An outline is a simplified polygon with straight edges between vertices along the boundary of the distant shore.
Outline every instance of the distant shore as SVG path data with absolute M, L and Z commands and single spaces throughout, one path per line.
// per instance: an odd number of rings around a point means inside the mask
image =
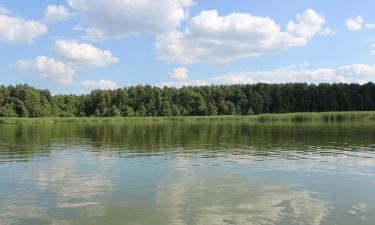
M 58 117 L 36 118 L 0 118 L 0 124 L 12 124 L 35 123 L 73 122 L 135 122 L 139 121 L 148 122 L 177 121 L 187 122 L 189 121 L 193 122 L 206 121 L 246 121 L 263 123 L 282 122 L 333 122 L 356 121 L 375 121 L 375 111 L 348 111 L 344 112 L 306 112 L 296 113 L 274 114 L 246 115 L 248 116 L 237 115 L 221 116 L 188 116 L 166 117 Z

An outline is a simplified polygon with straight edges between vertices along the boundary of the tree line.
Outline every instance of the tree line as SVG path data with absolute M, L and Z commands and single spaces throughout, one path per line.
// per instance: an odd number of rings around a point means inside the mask
M 264 83 L 237 85 L 203 86 L 191 86 L 179 88 L 170 87 L 138 86 L 127 87 L 114 90 L 95 90 L 86 95 L 58 95 L 52 96 L 48 90 L 40 90 L 27 85 L 5 86 L 0 86 L 0 117 L 89 117 L 93 116 L 100 117 L 122 116 L 128 117 L 163 116 L 203 116 L 226 115 L 248 115 L 268 113 L 312 112 L 335 111 L 356 111 L 375 110 L 375 84 L 370 82 L 365 84 L 348 84 L 344 83 L 330 84 L 323 83 L 318 85 L 302 83 L 270 84 Z

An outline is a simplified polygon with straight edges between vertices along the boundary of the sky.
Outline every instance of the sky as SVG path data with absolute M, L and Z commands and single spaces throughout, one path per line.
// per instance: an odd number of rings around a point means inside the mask
M 87 93 L 94 89 L 111 89 L 135 85 L 173 86 L 178 87 L 189 85 L 236 84 L 264 82 L 271 83 L 299 82 L 316 83 L 327 82 L 363 83 L 375 80 L 375 2 L 371 0 L 231 0 L 45 0 L 0 0 L 0 84 L 5 85 L 28 84 L 37 88 L 48 89 L 55 93 Z

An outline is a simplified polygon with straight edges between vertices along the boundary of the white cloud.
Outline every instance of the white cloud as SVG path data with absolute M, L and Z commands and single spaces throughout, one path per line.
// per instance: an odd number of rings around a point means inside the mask
M 70 11 L 65 6 L 61 5 L 49 5 L 46 9 L 44 13 L 44 20 L 48 21 L 49 22 L 56 22 L 63 21 L 67 20 L 72 16 Z
M 81 23 L 89 33 L 85 36 L 92 36 L 89 34 L 101 34 L 102 37 L 123 37 L 134 34 L 158 34 L 170 31 L 178 28 L 182 20 L 183 20 L 188 16 L 187 8 L 193 4 L 193 0 L 125 0 L 68 0 L 70 6 L 78 12 L 81 18 Z
M 99 49 L 90 44 L 84 43 L 79 42 L 75 40 L 56 40 L 54 49 L 57 55 L 66 61 L 74 65 L 79 66 L 103 66 L 119 62 L 119 59 L 113 56 L 113 55 L 110 51 L 104 50 Z
M 369 29 L 375 29 L 375 24 L 373 23 L 365 23 L 365 21 L 362 16 L 358 16 L 355 18 L 351 18 L 346 20 L 346 26 L 348 30 L 352 31 L 356 31 L 364 29 L 364 28 Z
M 189 79 L 188 74 L 188 69 L 186 68 L 175 68 L 172 73 L 171 76 L 172 79 L 178 81 L 185 81 Z
M 78 31 L 82 31 L 86 34 L 80 38 L 84 40 L 96 41 L 100 40 L 106 37 L 105 36 L 103 32 L 103 31 L 93 28 L 85 27 L 75 27 L 74 30 Z
M 331 28 L 326 28 L 322 30 L 321 30 L 319 34 L 324 35 L 333 35 L 333 36 L 337 34 L 338 31 L 330 29 Z
M 363 27 L 364 21 L 362 17 L 361 16 L 357 16 L 359 17 L 347 19 L 346 21 L 346 25 L 347 29 L 352 31 L 361 30 Z
M 56 58 L 49 58 L 44 56 L 40 56 L 32 60 L 26 61 L 19 61 L 10 67 L 21 69 L 27 69 L 41 74 L 46 78 L 54 82 L 65 84 L 74 83 L 73 78 L 75 74 L 75 70 L 85 66 L 98 67 L 108 65 L 120 61 L 108 51 L 99 49 L 90 44 L 83 43 L 73 40 L 56 40 L 54 50 L 56 54 Z M 113 87 L 113 84 L 106 81 L 100 81 L 95 84 L 105 87 Z M 94 83 L 88 81 L 87 85 L 94 85 Z
M 0 41 L 15 43 L 32 43 L 35 38 L 47 32 L 47 28 L 44 24 L 37 21 L 30 20 L 26 20 L 22 18 L 9 16 L 10 12 L 4 8 L 0 8 Z
M 293 36 L 298 37 L 306 38 L 311 37 L 317 34 L 322 28 L 322 26 L 325 22 L 324 18 L 316 13 L 313 9 L 308 9 L 300 15 L 297 15 L 297 20 L 296 22 L 292 21 L 289 22 L 287 26 L 287 32 Z
M 18 69 L 22 69 L 31 70 L 40 73 L 46 78 L 58 83 L 68 84 L 73 82 L 73 77 L 75 73 L 74 68 L 68 65 L 61 61 L 59 61 L 53 58 L 48 58 L 44 56 L 39 56 L 33 60 L 27 61 L 18 61 L 15 65 L 11 66 Z
M 195 86 L 204 85 L 208 85 L 215 84 L 213 85 L 226 84 L 243 84 L 260 82 L 273 83 L 298 82 L 319 83 L 325 82 L 327 83 L 342 82 L 347 82 L 364 83 L 370 81 L 375 81 L 375 65 L 357 64 L 352 65 L 346 65 L 336 68 L 329 68 L 307 69 L 302 67 L 290 66 L 280 69 L 260 71 L 256 71 L 233 73 L 229 73 L 217 76 L 212 76 L 206 79 L 200 80 L 192 80 L 181 82 L 170 82 L 162 83 L 162 86 L 174 86 L 178 87 L 191 85 Z
M 117 89 L 118 87 L 116 83 L 112 81 L 106 80 L 92 81 L 88 80 L 81 83 L 81 85 L 82 87 L 90 89 L 95 89 L 110 90 Z
M 156 46 L 159 58 L 163 60 L 188 64 L 192 63 L 207 62 L 219 64 L 225 64 L 240 58 L 261 56 L 270 53 L 276 53 L 291 47 L 307 45 L 309 39 L 320 32 L 325 21 L 323 17 L 317 14 L 314 10 L 309 9 L 297 16 L 297 21 L 288 23 L 286 32 L 283 32 L 278 24 L 270 18 L 266 17 L 259 17 L 243 13 L 232 13 L 226 16 L 220 16 L 216 10 L 203 11 L 189 21 L 186 29 L 182 32 L 177 31 L 158 36 Z

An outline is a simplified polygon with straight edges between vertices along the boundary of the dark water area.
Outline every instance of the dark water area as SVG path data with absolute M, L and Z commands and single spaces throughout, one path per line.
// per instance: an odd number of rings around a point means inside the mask
M 350 225 L 355 224 L 375 225 L 375 122 L 313 123 L 257 123 L 224 120 L 220 121 L 170 122 L 99 122 L 75 123 L 59 122 L 47 124 L 0 124 L 0 225 L 17 224 L 59 224 L 151 224 L 155 225 L 234 224 L 266 225 L 271 224 L 309 224 L 313 225 L 326 224 Z

